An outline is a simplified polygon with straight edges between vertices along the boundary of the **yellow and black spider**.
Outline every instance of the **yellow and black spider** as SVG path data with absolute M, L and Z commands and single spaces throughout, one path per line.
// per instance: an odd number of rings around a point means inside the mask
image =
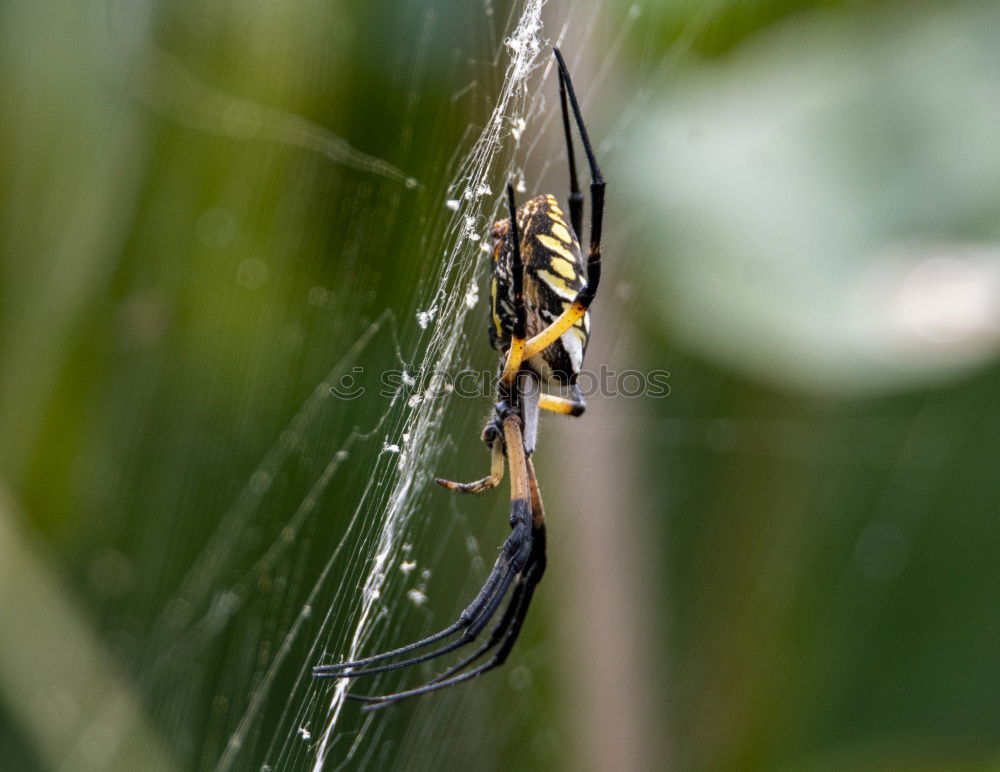
M 567 68 L 559 49 L 553 48 L 558 67 L 562 117 L 569 163 L 569 225 L 554 195 L 537 196 L 516 208 L 512 185 L 507 185 L 509 218 L 496 223 L 492 229 L 493 249 L 489 341 L 501 353 L 497 401 L 494 413 L 481 435 L 491 450 L 491 472 L 486 478 L 468 484 L 438 479 L 439 485 L 458 492 L 477 493 L 496 486 L 503 477 L 506 456 L 511 478 L 510 533 L 484 586 L 454 624 L 418 642 L 362 659 L 313 668 L 315 678 L 349 678 L 380 673 L 434 659 L 473 642 L 492 620 L 510 591 L 510 601 L 486 640 L 472 654 L 421 687 L 382 696 L 347 695 L 368 702 L 367 709 L 384 707 L 404 699 L 470 680 L 504 663 L 518 636 L 536 586 L 542 578 L 546 563 L 546 537 L 543 506 L 532 461 L 540 409 L 579 417 L 586 407 L 576 382 L 581 369 L 589 335 L 588 310 L 599 286 L 601 267 L 601 236 L 605 189 Z M 584 200 L 577 178 L 567 99 L 578 129 L 591 172 L 590 245 L 585 267 L 576 234 L 581 232 Z M 461 631 L 455 640 L 418 656 L 373 667 L 368 666 L 433 644 Z M 569 398 L 540 393 L 539 384 L 569 388 Z M 491 658 L 476 667 L 468 667 L 492 650 Z

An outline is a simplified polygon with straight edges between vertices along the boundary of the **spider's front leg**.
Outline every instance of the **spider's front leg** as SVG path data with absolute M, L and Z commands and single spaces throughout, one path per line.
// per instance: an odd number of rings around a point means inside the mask
M 590 246 L 586 261 L 587 271 L 586 282 L 574 299 L 550 325 L 527 340 L 522 352 L 524 359 L 529 360 L 556 341 L 586 314 L 597 293 L 601 276 L 601 242 L 606 184 L 594 154 L 571 79 L 559 49 L 553 48 L 557 60 L 560 83 L 560 93 L 564 127 L 566 131 L 568 152 L 572 160 L 572 144 L 569 140 L 567 100 L 574 117 L 584 148 L 591 174 L 591 201 Z M 571 213 L 572 226 L 577 230 L 581 227 L 582 206 L 574 203 Z M 571 159 L 571 202 L 575 197 L 579 189 L 575 177 L 574 163 Z

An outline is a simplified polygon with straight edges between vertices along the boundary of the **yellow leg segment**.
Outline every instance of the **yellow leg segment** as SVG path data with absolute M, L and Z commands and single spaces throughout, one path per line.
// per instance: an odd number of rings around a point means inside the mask
M 524 346 L 523 359 L 529 359 L 543 350 L 553 343 L 564 333 L 568 330 L 587 313 L 588 305 L 578 302 L 574 302 L 549 326 L 528 340 Z
M 529 461 L 524 452 L 520 420 L 516 415 L 510 415 L 502 422 L 508 450 L 508 462 L 510 466 L 511 492 L 512 502 L 521 501 L 528 502 L 529 492 L 527 465 Z
M 515 336 L 512 339 L 510 348 L 508 352 L 501 378 L 502 383 L 504 387 L 510 388 L 518 371 L 519 371 L 525 358 L 525 350 L 526 342 L 524 338 Z
M 586 408 L 586 404 L 581 397 L 569 398 L 545 394 L 539 396 L 539 408 L 543 410 L 576 417 L 582 415 Z
M 468 483 L 460 483 L 441 478 L 435 478 L 436 483 L 447 489 L 462 493 L 479 493 L 495 487 L 502 481 L 504 474 L 504 459 L 501 440 L 497 438 L 492 444 L 491 453 L 491 471 L 489 475 L 479 480 Z
M 528 483 L 530 492 L 532 508 L 533 524 L 536 529 L 544 523 L 544 510 L 539 487 L 532 460 L 530 457 L 526 457 L 526 463 L 528 478 Z

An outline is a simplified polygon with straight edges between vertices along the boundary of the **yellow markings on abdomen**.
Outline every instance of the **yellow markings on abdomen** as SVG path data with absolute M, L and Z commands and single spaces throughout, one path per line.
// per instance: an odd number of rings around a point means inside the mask
M 558 215 L 562 215 L 563 213 L 559 206 L 558 201 L 555 196 L 551 194 L 547 194 L 546 198 L 550 211 Z
M 566 226 L 561 222 L 557 221 L 553 218 L 551 225 L 551 232 L 559 239 L 568 245 L 572 245 L 573 241 Z
M 569 287 L 565 279 L 547 270 L 544 269 L 536 271 L 537 278 L 542 281 L 554 292 L 559 296 L 568 300 L 574 300 L 578 294 L 576 290 Z
M 491 293 L 491 298 L 492 316 L 497 335 L 502 337 L 503 332 L 501 319 L 497 311 L 497 281 L 495 277 L 491 281 L 491 285 L 490 289 Z
M 576 258 L 566 245 L 557 239 L 547 234 L 537 234 L 536 238 L 545 248 L 553 252 L 571 263 L 575 263 Z
M 555 272 L 567 279 L 572 280 L 576 278 L 577 274 L 575 266 L 569 261 L 560 257 L 553 257 L 549 262 L 549 266 L 555 270 Z

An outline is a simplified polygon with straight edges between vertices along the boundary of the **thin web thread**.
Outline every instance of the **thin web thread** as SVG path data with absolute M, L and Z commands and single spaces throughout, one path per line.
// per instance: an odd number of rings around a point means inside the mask
M 331 131 L 300 116 L 243 99 L 213 88 L 197 79 L 177 58 L 153 46 L 149 46 L 134 75 L 133 93 L 147 105 L 165 118 L 200 131 L 240 139 L 282 143 L 304 148 L 319 153 L 336 163 L 398 181 L 411 188 L 418 187 L 417 181 L 386 161 L 362 152 Z

